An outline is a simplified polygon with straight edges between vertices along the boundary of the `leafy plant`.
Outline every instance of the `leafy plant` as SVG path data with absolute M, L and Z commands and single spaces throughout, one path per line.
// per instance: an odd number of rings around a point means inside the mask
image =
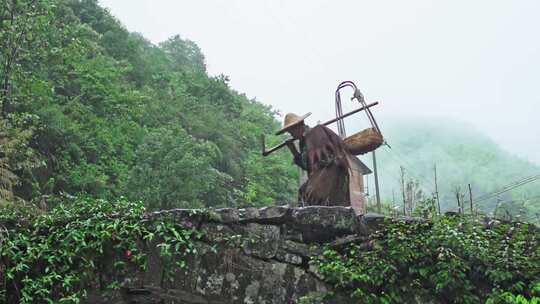
M 1 263 L 0 270 L 3 279 L 2 294 L 4 302 L 13 303 L 77 303 L 85 297 L 89 288 L 99 288 L 103 290 L 118 288 L 120 281 L 104 281 L 101 277 L 122 279 L 133 267 L 144 269 L 146 265 L 146 255 L 143 250 L 152 242 L 157 242 L 157 247 L 168 271 L 172 273 L 177 269 L 186 268 L 186 256 L 198 253 L 192 241 L 202 238 L 202 234 L 181 226 L 171 218 L 163 217 L 158 221 L 148 221 L 144 216 L 146 208 L 140 203 L 134 203 L 123 200 L 111 202 L 86 198 L 77 198 L 66 204 L 60 204 L 48 213 L 28 213 L 26 208 L 6 207 L 0 210 L 0 221 L 10 229 L 2 229 L 0 252 Z
M 349 293 L 352 298 L 361 299 L 364 303 L 409 303 L 413 302 L 426 303 L 476 303 L 490 300 L 494 303 L 522 303 L 518 301 L 537 301 L 540 266 L 539 233 L 537 229 L 526 224 L 501 224 L 491 228 L 477 222 L 473 219 L 454 217 L 442 217 L 430 222 L 413 224 L 401 222 L 387 223 L 384 229 L 375 233 L 367 243 L 353 244 L 341 253 L 330 248 L 325 250 L 323 255 L 312 262 L 327 281 Z

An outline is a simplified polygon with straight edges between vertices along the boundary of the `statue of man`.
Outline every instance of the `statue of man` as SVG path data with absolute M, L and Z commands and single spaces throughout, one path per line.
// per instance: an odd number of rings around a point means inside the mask
M 276 134 L 278 135 L 288 131 L 293 138 L 287 142 L 287 146 L 293 155 L 295 164 L 307 172 L 308 180 L 300 187 L 298 195 L 299 203 L 303 205 L 350 206 L 349 185 L 349 171 L 350 167 L 349 160 L 350 153 L 346 148 L 341 138 L 326 126 L 318 125 L 312 128 L 304 124 L 304 119 L 312 113 L 301 116 L 289 112 L 285 117 L 283 127 Z M 294 144 L 294 140 L 299 140 L 300 151 L 299 152 Z

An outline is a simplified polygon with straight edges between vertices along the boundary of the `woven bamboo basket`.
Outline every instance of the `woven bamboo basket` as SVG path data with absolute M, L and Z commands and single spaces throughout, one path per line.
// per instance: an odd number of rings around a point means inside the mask
M 358 155 L 373 151 L 383 144 L 383 136 L 377 132 L 374 128 L 369 128 L 354 134 L 344 139 L 345 145 L 353 155 Z

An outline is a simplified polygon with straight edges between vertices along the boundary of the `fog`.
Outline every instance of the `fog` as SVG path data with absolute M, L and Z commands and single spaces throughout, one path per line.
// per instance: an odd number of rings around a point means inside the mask
M 100 0 L 101 4 L 106 7 L 131 31 L 139 32 L 156 44 L 176 34 L 198 43 L 205 55 L 208 71 L 214 75 L 224 74 L 229 76 L 234 89 L 278 109 L 282 112 L 314 112 L 308 123 L 334 118 L 334 90 L 340 81 L 352 80 L 360 87 L 367 101 L 380 101 L 374 112 L 384 130 L 385 122 L 399 118 L 449 118 L 467 122 L 487 134 L 506 150 L 540 164 L 540 128 L 537 124 L 540 107 L 540 17 L 540 2 L 536 0 L 524 1 L 249 1 Z M 346 121 L 347 129 L 353 133 L 365 116 L 358 116 Z M 345 99 L 346 109 L 352 109 L 355 105 Z

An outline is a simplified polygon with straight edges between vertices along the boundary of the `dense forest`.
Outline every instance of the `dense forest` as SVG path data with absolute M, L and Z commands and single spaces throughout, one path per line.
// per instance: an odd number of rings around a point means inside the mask
M 231 89 L 226 75 L 214 77 L 208 75 L 203 54 L 194 42 L 174 36 L 156 46 L 138 34 L 129 32 L 106 10 L 93 0 L 63 0 L 57 1 L 6 1 L 0 7 L 1 80 L 0 187 L 2 201 L 25 201 L 46 208 L 50 207 L 67 195 L 83 195 L 107 199 L 123 196 L 133 200 L 142 200 L 148 208 L 203 207 L 265 205 L 288 201 L 295 197 L 297 173 L 288 155 L 280 153 L 264 158 L 260 154 L 259 134 L 272 134 L 278 125 L 274 109 Z M 269 137 L 270 144 L 280 139 Z

